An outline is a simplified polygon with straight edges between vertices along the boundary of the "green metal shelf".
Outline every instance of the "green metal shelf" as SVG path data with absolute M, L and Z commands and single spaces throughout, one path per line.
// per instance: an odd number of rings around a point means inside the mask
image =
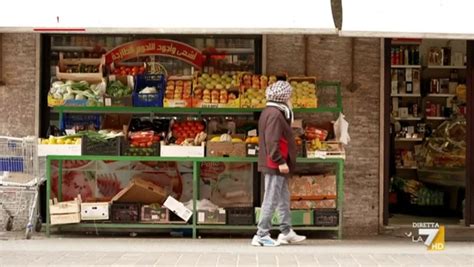
M 67 156 L 55 155 L 46 157 L 50 160 L 100 160 L 102 161 L 107 160 L 122 161 L 158 161 L 163 162 L 163 161 L 186 162 L 229 162 L 250 163 L 254 163 L 258 162 L 258 157 L 151 157 L 129 156 L 101 156 L 91 155 L 71 156 Z M 332 158 L 330 159 L 310 158 L 297 158 L 297 163 L 335 163 L 344 162 L 344 159 L 336 159 Z
M 84 223 L 64 225 L 53 225 L 53 227 L 68 228 L 105 228 L 124 229 L 128 228 L 133 229 L 169 229 L 173 228 L 180 229 L 192 229 L 194 225 L 190 224 L 164 224 L 142 223 L 121 223 L 99 222 L 94 223 Z
M 225 230 L 256 230 L 258 226 L 254 225 L 199 225 L 195 226 L 199 229 L 203 229 L 220 230 L 220 229 Z M 327 227 L 305 226 L 294 226 L 293 229 L 298 230 L 319 230 L 336 231 L 340 229 L 337 227 Z M 275 230 L 279 230 L 278 226 L 273 226 L 272 229 Z
M 196 203 L 199 198 L 200 162 L 239 162 L 256 163 L 258 159 L 255 157 L 204 157 L 200 158 L 196 157 L 189 158 L 181 157 L 147 157 L 125 156 L 95 156 L 91 155 L 77 156 L 68 156 L 56 155 L 54 156 L 48 156 L 46 160 L 46 200 L 51 198 L 52 179 L 51 178 L 52 171 L 51 166 L 52 161 L 59 161 L 59 173 L 61 173 L 63 160 L 99 160 L 103 161 L 107 160 L 124 161 L 166 161 L 193 162 L 193 215 L 191 224 L 158 224 L 136 223 L 113 223 L 107 222 L 85 223 L 70 225 L 62 225 L 54 226 L 50 225 L 49 206 L 48 200 L 46 204 L 46 233 L 49 237 L 51 227 L 68 228 L 98 228 L 121 229 L 131 229 L 135 228 L 146 229 L 169 229 L 174 228 L 191 229 L 193 238 L 197 238 L 197 231 L 206 229 L 210 230 L 214 229 L 219 230 L 256 230 L 256 225 L 241 226 L 237 225 L 201 225 L 197 224 L 197 210 Z M 338 237 L 342 238 L 342 225 L 343 218 L 342 213 L 344 202 L 344 159 L 329 159 L 297 158 L 297 163 L 313 163 L 336 164 L 337 202 L 337 207 L 339 214 L 339 225 L 335 227 L 299 226 L 293 228 L 298 230 L 319 231 L 338 231 Z M 60 176 L 58 182 L 58 189 L 60 193 L 62 189 L 62 177 Z
M 54 107 L 53 111 L 60 113 L 123 113 L 146 114 L 154 113 L 163 114 L 249 114 L 263 111 L 263 109 L 258 108 L 177 108 L 155 107 L 112 107 L 98 106 L 90 107 L 64 106 Z M 320 107 L 316 108 L 295 108 L 294 113 L 317 113 L 328 112 L 335 113 L 342 112 L 342 109 L 338 107 Z

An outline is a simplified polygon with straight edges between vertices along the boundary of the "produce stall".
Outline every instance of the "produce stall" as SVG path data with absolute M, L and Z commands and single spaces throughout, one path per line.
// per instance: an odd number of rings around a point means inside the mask
M 89 228 L 128 229 L 188 229 L 196 237 L 199 230 L 254 230 L 258 219 L 261 191 L 257 171 L 258 139 L 258 116 L 265 106 L 265 88 L 279 79 L 287 79 L 294 88 L 293 100 L 296 117 L 306 114 L 317 113 L 333 119 L 342 114 L 341 88 L 339 82 L 318 81 L 316 77 L 287 77 L 283 74 L 265 75 L 248 70 L 238 71 L 216 62 L 218 58 L 184 43 L 161 39 L 144 39 L 119 45 L 100 56 L 101 65 L 93 67 L 84 66 L 85 59 L 70 60 L 60 57 L 56 75 L 48 96 L 48 104 L 59 120 L 56 134 L 41 140 L 40 149 L 47 158 L 48 176 L 46 199 L 54 201 L 47 204 L 47 234 L 53 229 Z M 341 139 L 341 126 L 335 127 L 328 121 L 323 123 L 299 119 L 292 125 L 298 149 L 298 166 L 305 170 L 292 178 L 292 222 L 296 229 L 336 231 L 342 237 L 342 211 L 344 195 L 343 179 L 345 154 Z M 99 81 L 82 79 L 88 75 L 96 77 L 96 67 L 103 75 Z M 173 58 L 174 62 L 162 58 Z

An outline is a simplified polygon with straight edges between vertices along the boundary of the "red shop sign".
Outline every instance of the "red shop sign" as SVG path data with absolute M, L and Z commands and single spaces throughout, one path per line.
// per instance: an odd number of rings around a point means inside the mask
M 108 52 L 105 56 L 106 58 L 106 64 L 110 64 L 117 61 L 121 61 L 146 55 L 158 55 L 172 57 L 186 62 L 200 69 L 202 67 L 203 59 L 202 53 L 197 49 L 184 43 L 165 39 L 145 39 L 131 42 L 121 45 Z

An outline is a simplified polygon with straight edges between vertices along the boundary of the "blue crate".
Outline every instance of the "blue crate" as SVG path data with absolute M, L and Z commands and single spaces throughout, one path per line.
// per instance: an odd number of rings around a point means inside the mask
M 155 87 L 158 89 L 162 89 L 162 90 L 166 87 L 166 83 L 165 76 L 161 74 L 144 74 L 142 75 L 136 75 L 135 77 L 134 88 L 136 92 L 138 92 L 146 87 Z
M 140 107 L 163 107 L 164 92 L 166 85 L 165 75 L 160 74 L 146 74 L 142 75 L 138 75 L 135 77 L 134 90 L 132 94 L 133 106 Z M 151 94 L 139 94 L 140 91 L 147 87 L 154 87 L 157 89 L 157 93 Z
M 164 95 L 162 90 L 161 89 L 158 93 L 150 94 L 140 94 L 136 92 L 132 93 L 133 102 L 133 106 L 138 107 L 163 107 L 163 99 Z
M 2 157 L 4 158 L 0 158 L 0 171 L 11 172 L 23 172 L 24 168 L 23 159 L 22 157 Z
M 61 130 L 73 128 L 75 126 L 81 126 L 94 125 L 95 129 L 99 130 L 101 126 L 101 118 L 100 114 L 73 114 L 65 113 L 60 125 Z

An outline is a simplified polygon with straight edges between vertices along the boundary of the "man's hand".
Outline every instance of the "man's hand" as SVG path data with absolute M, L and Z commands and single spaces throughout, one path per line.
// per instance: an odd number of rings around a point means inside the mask
M 289 173 L 289 168 L 287 164 L 286 163 L 284 164 L 279 165 L 279 169 L 280 173 L 286 174 Z

